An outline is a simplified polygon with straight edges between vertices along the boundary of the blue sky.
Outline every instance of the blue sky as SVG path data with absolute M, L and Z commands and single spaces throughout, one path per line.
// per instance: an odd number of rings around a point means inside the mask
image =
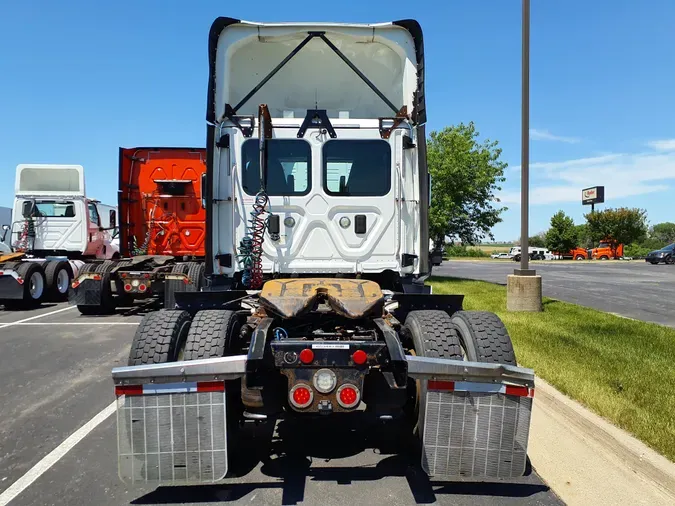
M 0 205 L 11 206 L 15 166 L 20 163 L 77 163 L 85 166 L 88 194 L 109 203 L 116 202 L 118 146 L 205 146 L 205 109 L 207 70 L 206 40 L 211 22 L 220 14 L 255 21 L 306 21 L 379 22 L 412 17 L 421 22 L 425 34 L 428 128 L 433 130 L 461 122 L 474 121 L 483 137 L 499 141 L 509 168 L 501 197 L 509 209 L 493 232 L 499 241 L 519 237 L 520 93 L 520 0 L 412 2 L 408 1 L 270 2 L 265 0 L 236 4 L 219 1 L 38 2 L 25 0 L 3 4 L 0 31 L 0 168 L 7 184 L 0 186 Z M 647 209 L 650 222 L 675 221 L 672 200 L 675 170 L 675 7 L 673 0 L 638 2 L 632 0 L 555 2 L 532 0 L 531 117 L 531 235 L 547 228 L 551 215 L 560 208 L 582 223 L 585 210 L 580 203 L 580 189 L 597 184 L 606 186 L 606 206 L 635 206 Z

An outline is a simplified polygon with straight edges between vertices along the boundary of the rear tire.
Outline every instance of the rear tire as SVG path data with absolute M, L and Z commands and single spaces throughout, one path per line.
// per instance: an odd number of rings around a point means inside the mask
M 575 260 L 579 261 L 580 260 L 585 260 L 585 257 L 581 255 L 577 255 L 575 258 Z
M 190 280 L 189 286 L 193 287 L 193 288 L 185 291 L 200 291 L 203 285 L 204 274 L 205 270 L 205 265 L 202 263 L 193 262 L 189 262 L 187 275 Z
M 184 352 L 184 361 L 230 356 L 242 353 L 238 345 L 241 326 L 241 320 L 235 312 L 226 310 L 204 310 L 198 312 L 192 322 L 188 334 Z M 241 397 L 241 379 L 226 381 L 226 402 L 228 458 L 228 476 L 238 476 L 240 469 L 244 463 L 240 456 L 247 454 L 245 440 L 240 425 L 243 415 L 244 408 Z
M 73 279 L 73 272 L 69 262 L 65 261 L 53 261 L 48 262 L 44 270 L 46 280 L 47 294 L 50 300 L 57 301 L 65 301 L 68 297 L 68 291 Z
M 435 310 L 418 310 L 409 312 L 406 318 L 405 323 L 401 331 L 403 339 L 413 348 L 416 355 L 424 357 L 443 358 L 461 361 L 463 357 L 457 332 L 450 317 L 445 311 Z M 427 381 L 414 380 L 410 379 L 408 384 L 410 405 L 407 411 L 413 425 L 413 431 L 422 441 L 425 413 L 421 407 L 425 405 L 427 390 Z
M 128 366 L 157 363 L 165 363 L 175 361 L 179 351 L 187 337 L 190 326 L 190 315 L 186 311 L 162 309 L 145 315 L 138 327 L 134 336 L 129 355 Z
M 482 311 L 459 311 L 454 313 L 451 320 L 458 333 L 460 343 L 465 352 L 467 360 L 472 361 L 513 365 L 517 365 L 515 354 L 510 337 L 504 324 L 496 314 Z
M 236 345 L 241 327 L 241 322 L 236 312 L 224 310 L 204 310 L 197 313 L 190 328 L 184 352 L 185 360 L 193 360 L 207 358 L 222 357 L 232 355 L 236 352 Z

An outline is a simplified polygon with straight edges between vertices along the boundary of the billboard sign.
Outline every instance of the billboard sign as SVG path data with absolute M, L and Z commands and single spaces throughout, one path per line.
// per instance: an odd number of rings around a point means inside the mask
M 582 190 L 582 204 L 587 205 L 599 203 L 604 203 L 604 186 L 597 186 L 588 188 Z

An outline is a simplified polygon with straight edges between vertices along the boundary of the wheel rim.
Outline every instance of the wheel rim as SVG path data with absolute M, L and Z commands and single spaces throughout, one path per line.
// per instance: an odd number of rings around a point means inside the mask
M 61 269 L 57 275 L 56 285 L 59 293 L 63 294 L 67 292 L 70 282 L 70 277 L 66 269 Z
M 44 288 L 44 281 L 42 277 L 39 273 L 34 273 L 31 277 L 29 281 L 29 292 L 32 299 L 37 300 L 41 298 Z

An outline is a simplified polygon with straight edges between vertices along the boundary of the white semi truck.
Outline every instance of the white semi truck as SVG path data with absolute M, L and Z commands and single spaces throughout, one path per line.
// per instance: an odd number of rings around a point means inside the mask
M 66 300 L 73 276 L 77 275 L 85 260 L 94 258 L 111 259 L 119 256 L 119 249 L 114 238 L 117 227 L 117 208 L 86 197 L 83 167 L 79 165 L 21 164 L 16 167 L 15 194 L 12 223 L 3 225 L 5 250 L 0 257 L 0 303 L 7 309 L 11 309 L 35 306 L 46 300 L 59 301 Z
M 487 479 L 518 477 L 525 472 L 534 383 L 534 371 L 519 367 L 507 330 L 495 313 L 462 310 L 462 295 L 433 294 L 425 281 L 430 272 L 428 228 L 429 186 L 425 144 L 424 48 L 421 28 L 414 19 L 380 24 L 262 24 L 218 17 L 210 31 L 207 118 L 206 211 L 206 286 L 199 291 L 175 293 L 176 307 L 146 314 L 133 337 L 128 365 L 111 371 L 118 402 L 118 471 L 125 482 L 206 483 L 223 479 L 247 453 L 242 425 L 280 419 L 360 416 L 375 423 L 390 423 L 419 437 L 422 468 L 437 479 L 464 477 Z

